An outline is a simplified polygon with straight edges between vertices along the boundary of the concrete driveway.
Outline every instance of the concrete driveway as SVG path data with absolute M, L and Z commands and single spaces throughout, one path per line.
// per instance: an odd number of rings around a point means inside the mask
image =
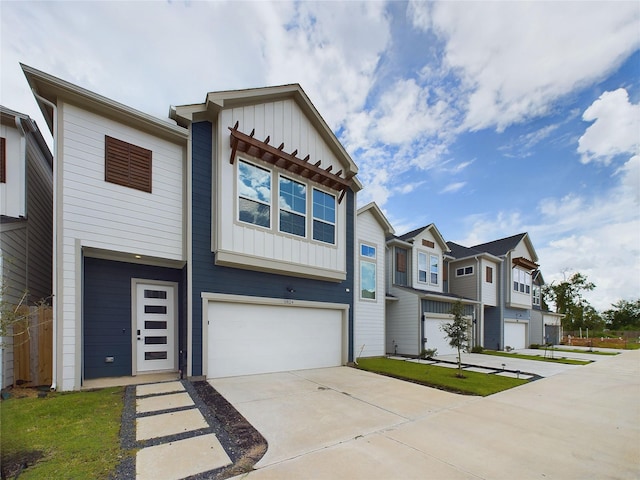
M 344 367 L 222 379 L 210 382 L 265 436 L 269 444 L 267 453 L 247 477 L 251 479 L 314 478 L 412 479 L 417 478 L 451 479 L 468 478 L 498 479 L 555 478 L 565 479 L 604 478 L 640 478 L 640 350 L 603 358 L 596 363 L 568 370 L 508 391 L 484 398 L 457 395 Z

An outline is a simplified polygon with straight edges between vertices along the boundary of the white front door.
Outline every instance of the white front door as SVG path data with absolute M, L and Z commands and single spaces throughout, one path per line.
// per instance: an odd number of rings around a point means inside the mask
M 171 285 L 136 283 L 136 325 L 135 346 L 137 363 L 136 367 L 137 373 L 167 370 L 175 370 L 176 360 L 175 356 L 176 350 L 175 345 L 176 333 L 176 287 Z

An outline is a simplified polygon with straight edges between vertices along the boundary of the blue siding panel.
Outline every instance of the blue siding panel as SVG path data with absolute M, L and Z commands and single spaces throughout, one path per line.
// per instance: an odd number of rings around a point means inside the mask
M 336 303 L 349 304 L 349 345 L 348 356 L 350 362 L 353 358 L 353 289 L 354 261 L 353 257 L 354 241 L 354 193 L 349 190 L 343 201 L 347 201 L 347 280 L 339 283 L 253 271 L 215 265 L 215 255 L 211 252 L 212 188 L 211 182 L 213 157 L 212 126 L 211 122 L 200 122 L 192 124 L 192 169 L 193 173 L 192 244 L 192 285 L 193 289 L 192 306 L 193 318 L 192 351 L 193 375 L 202 375 L 203 342 L 202 335 L 202 308 L 201 293 L 206 292 L 276 298 L 293 298 L 297 300 L 319 301 Z M 294 293 L 287 292 L 287 287 L 294 288 Z
M 502 324 L 499 307 L 485 307 L 484 314 L 484 348 L 491 349 L 500 350 L 501 344 L 501 338 Z
M 132 374 L 132 349 L 131 278 L 139 278 L 175 282 L 179 283 L 179 348 L 183 351 L 186 340 L 184 290 L 186 269 L 172 269 L 85 257 L 84 262 L 83 322 L 83 338 L 84 354 L 83 361 L 84 375 L 85 379 L 119 376 L 128 376 Z M 114 357 L 114 363 L 104 363 L 107 356 Z

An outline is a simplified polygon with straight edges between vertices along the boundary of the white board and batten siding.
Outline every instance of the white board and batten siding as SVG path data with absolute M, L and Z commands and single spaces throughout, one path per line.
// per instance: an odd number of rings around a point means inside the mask
M 355 308 L 354 355 L 361 357 L 382 356 L 386 353 L 385 341 L 385 232 L 378 221 L 369 209 L 357 214 L 357 239 L 355 247 L 356 271 L 354 289 Z M 376 284 L 375 299 L 362 298 L 361 289 L 361 262 L 376 263 Z M 362 243 L 375 248 L 376 255 L 375 259 L 361 257 L 361 247 Z
M 18 218 L 26 215 L 26 181 L 25 148 L 25 141 L 16 128 L 0 124 L 0 137 L 5 138 L 6 168 L 6 183 L 0 183 L 0 214 L 14 218 Z
M 507 286 L 507 290 L 509 293 L 509 306 L 516 308 L 524 308 L 528 309 L 532 308 L 532 297 L 531 293 L 525 293 L 515 292 L 513 289 L 513 260 L 520 257 L 523 257 L 529 260 L 533 260 L 532 251 L 531 253 L 523 239 L 517 245 L 514 250 L 509 253 L 507 266 L 508 266 L 509 283 Z
M 480 276 L 481 274 L 481 300 L 485 306 L 497 306 L 498 298 L 498 285 L 499 280 L 498 276 L 499 272 L 499 268 L 497 263 L 483 258 L 480 263 L 481 267 Z M 487 282 L 487 275 L 486 271 L 488 267 L 492 269 L 492 283 Z
M 387 311 L 386 334 L 386 343 L 387 353 L 392 354 L 396 353 L 403 355 L 419 355 L 421 351 L 420 326 L 420 297 L 414 293 L 397 287 L 392 287 L 390 292 L 397 300 L 388 302 L 386 306 Z
M 58 257 L 58 290 L 62 286 L 63 318 L 63 375 L 61 388 L 65 390 L 77 388 L 80 369 L 80 323 L 79 300 L 81 296 L 81 248 L 86 247 L 108 251 L 136 255 L 179 261 L 185 261 L 185 191 L 185 146 L 170 142 L 66 103 L 59 102 L 59 134 L 61 155 L 58 159 L 58 216 L 63 222 L 56 227 L 63 234 L 62 257 Z M 105 181 L 105 134 L 152 151 L 152 194 L 114 184 Z
M 299 276 L 307 276 L 336 281 L 346 279 L 346 199 L 338 204 L 339 193 L 239 152 L 233 164 L 229 161 L 231 153 L 228 128 L 238 122 L 240 131 L 248 134 L 255 129 L 254 139 L 265 140 L 269 135 L 271 145 L 278 146 L 284 142 L 283 152 L 291 153 L 296 150 L 298 159 L 310 155 L 309 163 L 314 164 L 321 160 L 320 167 L 325 169 L 332 165 L 334 173 L 345 168 L 293 99 L 277 101 L 222 110 L 219 116 L 217 147 L 216 212 L 212 249 L 217 253 L 216 258 L 218 262 L 226 261 L 241 268 L 245 265 L 253 268 Z M 272 171 L 271 228 L 267 229 L 238 221 L 237 170 L 240 158 Z M 307 185 L 307 219 L 306 238 L 285 234 L 278 231 L 278 173 Z M 312 190 L 314 186 L 336 197 L 336 243 L 332 245 L 312 240 Z
M 438 240 L 429 229 L 426 229 L 415 237 L 411 257 L 412 267 L 411 265 L 412 284 L 413 288 L 435 292 L 443 292 L 443 252 Z M 420 281 L 419 276 L 418 267 L 419 253 L 423 253 L 426 255 L 427 263 L 426 267 L 427 271 L 426 281 Z M 432 254 L 438 258 L 438 268 L 437 283 L 431 282 L 430 267 L 430 262 Z M 433 243 L 434 247 L 426 246 L 423 242 L 424 241 Z

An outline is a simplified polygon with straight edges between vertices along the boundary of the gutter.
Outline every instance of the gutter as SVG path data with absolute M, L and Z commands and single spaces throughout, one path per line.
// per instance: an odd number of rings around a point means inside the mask
M 33 87 L 32 92 L 38 100 L 52 108 L 52 128 L 53 142 L 52 157 L 53 179 L 53 230 L 52 249 L 53 253 L 52 258 L 52 307 L 53 311 L 52 320 L 53 339 L 52 344 L 52 383 L 50 387 L 51 392 L 57 390 L 57 367 L 58 333 L 57 310 L 57 242 L 57 214 L 57 162 L 55 161 L 57 152 L 57 144 L 58 122 L 57 107 L 55 104 L 39 95 Z

